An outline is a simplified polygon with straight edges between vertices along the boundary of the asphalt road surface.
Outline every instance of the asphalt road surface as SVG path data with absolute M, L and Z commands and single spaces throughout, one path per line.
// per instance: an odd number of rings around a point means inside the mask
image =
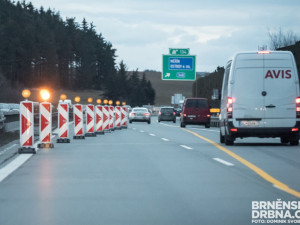
M 45 225 L 81 225 L 85 224 L 122 225 L 160 225 L 237 224 L 252 224 L 252 201 L 299 201 L 300 192 L 300 150 L 299 146 L 280 145 L 280 139 L 260 139 L 254 138 L 238 139 L 233 147 L 219 144 L 219 128 L 206 129 L 201 126 L 188 126 L 184 129 L 179 128 L 179 123 L 165 122 L 158 123 L 154 117 L 151 124 L 143 123 L 133 123 L 125 130 L 119 130 L 94 137 L 88 137 L 84 140 L 71 140 L 70 144 L 55 144 L 55 149 L 40 150 L 0 183 L 0 225 L 36 224 Z

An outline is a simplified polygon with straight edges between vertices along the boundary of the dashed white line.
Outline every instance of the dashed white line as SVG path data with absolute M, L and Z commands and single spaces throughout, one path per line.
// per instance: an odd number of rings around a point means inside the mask
M 140 130 L 141 133 L 144 133 L 146 131 Z
M 136 128 L 133 128 L 131 129 L 136 130 Z
M 182 147 L 189 150 L 190 150 L 194 149 L 190 147 L 185 145 L 179 145 Z
M 223 164 L 227 166 L 233 166 L 235 165 L 231 163 L 226 161 L 219 158 L 212 158 L 216 161 L 218 161 L 218 162 Z
M 169 141 L 169 139 L 164 138 L 160 138 L 164 141 Z
M 156 136 L 157 135 L 151 133 L 148 135 L 152 136 Z

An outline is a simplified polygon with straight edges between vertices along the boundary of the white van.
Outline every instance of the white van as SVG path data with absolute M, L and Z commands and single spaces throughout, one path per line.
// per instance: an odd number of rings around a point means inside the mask
M 220 126 L 220 142 L 232 146 L 236 138 L 253 137 L 280 137 L 283 144 L 299 145 L 300 115 L 300 103 L 299 84 L 296 64 L 292 53 L 287 51 L 260 51 L 258 52 L 243 52 L 235 54 L 233 58 L 229 60 L 226 66 L 223 81 L 221 103 Z

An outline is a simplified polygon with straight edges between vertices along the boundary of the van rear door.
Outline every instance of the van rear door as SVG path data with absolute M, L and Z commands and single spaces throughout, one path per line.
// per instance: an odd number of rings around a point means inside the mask
M 232 88 L 233 108 L 233 123 L 235 127 L 263 127 L 264 123 L 263 118 L 265 117 L 264 104 L 264 98 L 262 95 L 262 91 L 264 90 L 263 77 L 263 56 L 258 54 L 252 53 L 243 53 L 236 56 L 234 67 L 233 76 L 229 82 Z
M 294 65 L 294 61 L 293 57 L 290 53 L 282 52 L 271 53 L 269 54 L 264 54 L 264 89 L 266 93 L 265 100 L 265 127 L 291 127 L 295 126 L 296 122 L 296 103 L 295 101 L 298 96 L 298 77 Z

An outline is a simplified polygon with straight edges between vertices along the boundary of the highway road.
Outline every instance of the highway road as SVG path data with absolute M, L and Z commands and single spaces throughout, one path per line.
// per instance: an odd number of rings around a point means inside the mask
M 32 224 L 55 225 L 109 224 L 132 225 L 167 225 L 226 224 L 230 225 L 241 224 L 252 224 L 252 201 L 298 201 L 300 196 L 300 150 L 298 146 L 280 145 L 280 139 L 260 139 L 256 138 L 238 139 L 233 147 L 219 144 L 219 128 L 206 129 L 201 126 L 187 126 L 186 129 L 179 128 L 179 123 L 164 122 L 158 123 L 154 117 L 151 124 L 143 123 L 133 123 L 125 130 L 119 130 L 94 137 L 88 137 L 84 140 L 71 140 L 70 144 L 56 144 L 54 149 L 40 150 L 0 183 L 0 225 Z

